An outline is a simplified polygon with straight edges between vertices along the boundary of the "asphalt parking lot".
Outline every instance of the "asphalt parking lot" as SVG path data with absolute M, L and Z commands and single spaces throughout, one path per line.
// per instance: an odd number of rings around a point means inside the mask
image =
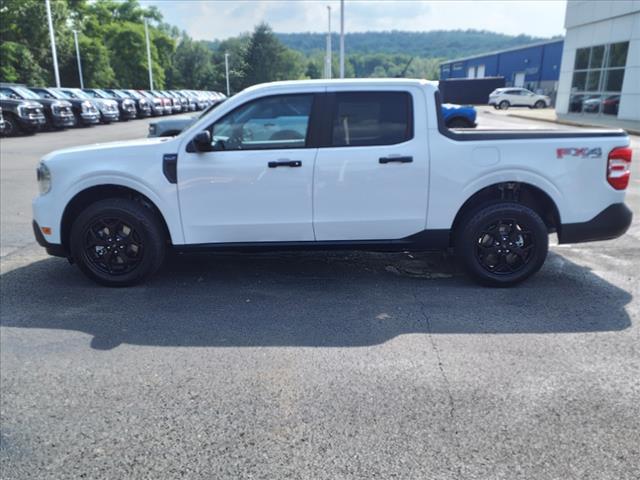
M 66 146 L 145 136 L 149 120 L 1 140 L 0 415 L 0 476 L 7 479 L 198 478 L 278 478 L 537 479 L 638 479 L 640 452 L 640 139 L 633 136 L 634 166 L 627 201 L 636 214 L 629 233 L 615 241 L 552 247 L 545 267 L 525 284 L 513 289 L 486 289 L 473 284 L 445 254 L 300 253 L 173 256 L 159 274 L 142 287 L 112 290 L 93 285 L 63 259 L 48 257 L 32 238 L 30 203 L 36 193 L 35 168 L 42 154 Z M 549 128 L 555 125 L 512 118 L 493 112 L 480 114 L 479 125 L 506 128 Z

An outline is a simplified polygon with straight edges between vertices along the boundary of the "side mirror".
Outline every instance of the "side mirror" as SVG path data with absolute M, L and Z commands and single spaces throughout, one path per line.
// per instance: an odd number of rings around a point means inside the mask
M 198 133 L 193 139 L 193 143 L 197 151 L 202 152 L 207 152 L 212 150 L 211 139 L 211 134 L 207 129 Z

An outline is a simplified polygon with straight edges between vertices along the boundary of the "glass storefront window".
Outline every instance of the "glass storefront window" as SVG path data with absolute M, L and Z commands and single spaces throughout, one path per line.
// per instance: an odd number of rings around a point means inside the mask
M 605 49 L 604 45 L 600 46 L 592 47 L 591 52 L 591 57 L 590 61 L 589 68 L 601 68 L 603 61 Z
M 621 42 L 616 44 L 600 45 L 577 49 L 576 53 L 569 105 L 569 112 L 574 113 L 617 115 L 620 98 L 624 77 L 629 42 Z
M 629 42 L 622 42 L 610 45 L 608 67 L 624 67 L 626 64 L 626 60 Z

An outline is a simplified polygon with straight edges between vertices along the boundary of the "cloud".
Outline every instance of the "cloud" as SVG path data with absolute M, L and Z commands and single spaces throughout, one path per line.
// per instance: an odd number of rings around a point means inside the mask
M 345 31 L 350 32 L 389 30 L 405 30 L 416 31 L 464 29 L 472 28 L 488 30 L 515 35 L 524 34 L 547 37 L 564 33 L 563 25 L 566 0 L 531 1 L 527 0 L 459 0 L 455 1 L 381 0 L 345 0 Z M 142 0 L 143 5 L 155 5 L 161 10 L 167 22 L 175 25 L 197 39 L 209 40 L 226 38 L 250 31 L 260 22 L 268 22 L 276 32 L 325 32 L 327 27 L 327 4 L 332 7 L 332 27 L 335 32 L 339 29 L 339 0 Z

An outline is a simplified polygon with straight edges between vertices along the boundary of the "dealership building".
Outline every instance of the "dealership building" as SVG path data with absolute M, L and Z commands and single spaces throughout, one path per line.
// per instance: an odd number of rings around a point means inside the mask
M 527 45 L 449 61 L 440 65 L 440 80 L 469 78 L 504 77 L 506 86 L 523 87 L 553 96 L 557 88 L 560 72 L 563 47 L 563 38 L 542 42 Z
M 603 120 L 610 118 L 625 120 L 640 121 L 640 0 L 595 1 L 568 0 L 565 21 L 566 34 L 562 59 L 556 104 L 556 112 L 561 115 L 570 114 Z

